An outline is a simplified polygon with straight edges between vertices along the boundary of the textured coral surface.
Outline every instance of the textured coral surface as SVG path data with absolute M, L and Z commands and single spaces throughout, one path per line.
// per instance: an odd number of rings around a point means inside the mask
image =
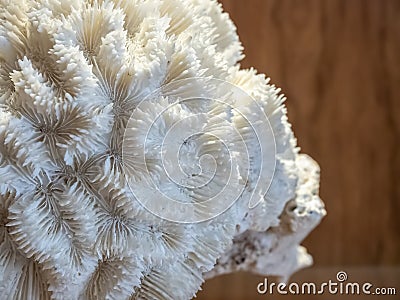
M 207 277 L 238 270 L 246 270 L 286 277 L 296 270 L 311 263 L 311 258 L 299 244 L 326 213 L 318 196 L 319 169 L 309 157 L 300 154 L 287 118 L 280 91 L 254 70 L 241 70 L 242 49 L 233 24 L 215 0 L 128 0 L 100 1 L 64 0 L 0 0 L 0 295 L 5 299 L 191 299 Z

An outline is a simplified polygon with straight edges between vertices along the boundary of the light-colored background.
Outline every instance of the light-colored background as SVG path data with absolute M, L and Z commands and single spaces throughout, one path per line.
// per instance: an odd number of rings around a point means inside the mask
M 237 26 L 240 37 L 245 49 L 246 57 L 242 63 L 243 68 L 253 66 L 260 72 L 267 74 L 277 86 L 281 87 L 288 99 L 286 103 L 290 120 L 303 152 L 310 154 L 321 166 L 321 196 L 326 204 L 328 215 L 320 226 L 303 243 L 314 256 L 315 267 L 298 273 L 293 277 L 293 281 L 318 281 L 334 279 L 337 271 L 344 269 L 352 280 L 371 281 L 377 286 L 397 285 L 399 294 L 395 297 L 381 297 L 376 299 L 400 299 L 400 73 L 400 0 L 220 0 Z M 238 274 L 214 279 L 203 285 L 204 291 L 198 294 L 198 299 L 366 299 L 346 296 L 257 296 L 256 287 L 262 277 L 245 274 Z

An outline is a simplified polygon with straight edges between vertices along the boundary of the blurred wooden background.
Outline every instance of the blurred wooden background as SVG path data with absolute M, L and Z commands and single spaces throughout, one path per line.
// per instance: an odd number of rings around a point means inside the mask
M 320 195 L 326 204 L 328 215 L 321 224 L 303 243 L 315 259 L 314 268 L 297 273 L 292 279 L 309 281 L 323 278 L 334 279 L 336 272 L 342 268 L 353 271 L 354 278 L 365 282 L 369 273 L 376 275 L 383 285 L 400 284 L 400 78 L 400 0 L 220 0 L 224 7 L 234 21 L 245 50 L 246 57 L 242 63 L 243 68 L 252 66 L 272 78 L 272 82 L 281 88 L 286 96 L 290 120 L 302 150 L 317 160 L 321 167 L 321 184 Z M 204 292 L 199 292 L 198 299 L 253 299 L 257 296 L 256 285 L 264 278 L 247 274 L 239 274 L 211 280 L 203 285 Z M 263 296 L 262 299 L 332 299 L 328 297 L 291 296 L 273 297 Z M 391 271 L 377 272 L 385 266 L 399 267 Z M 334 299 L 346 299 L 344 295 Z

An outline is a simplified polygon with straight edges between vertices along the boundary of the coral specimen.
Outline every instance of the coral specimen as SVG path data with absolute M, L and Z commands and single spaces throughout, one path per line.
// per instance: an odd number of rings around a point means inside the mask
M 252 70 L 241 70 L 239 64 L 242 48 L 229 17 L 214 0 L 97 0 L 0 0 L 0 294 L 11 299 L 191 299 L 206 277 L 241 269 L 286 277 L 298 268 L 310 263 L 310 257 L 298 245 L 325 213 L 318 195 L 318 167 L 307 157 L 299 154 L 283 105 L 284 98 L 266 78 Z

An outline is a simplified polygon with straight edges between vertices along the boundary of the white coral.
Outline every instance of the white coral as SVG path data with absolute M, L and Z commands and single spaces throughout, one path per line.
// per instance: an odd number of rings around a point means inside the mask
M 309 158 L 299 155 L 279 90 L 253 70 L 240 70 L 239 62 L 242 57 L 242 48 L 230 18 L 214 0 L 64 0 L 0 0 L 0 294 L 9 299 L 186 299 L 193 297 L 206 277 L 242 269 L 286 277 L 299 268 L 310 263 L 310 257 L 298 245 L 326 212 L 318 196 L 318 171 Z

